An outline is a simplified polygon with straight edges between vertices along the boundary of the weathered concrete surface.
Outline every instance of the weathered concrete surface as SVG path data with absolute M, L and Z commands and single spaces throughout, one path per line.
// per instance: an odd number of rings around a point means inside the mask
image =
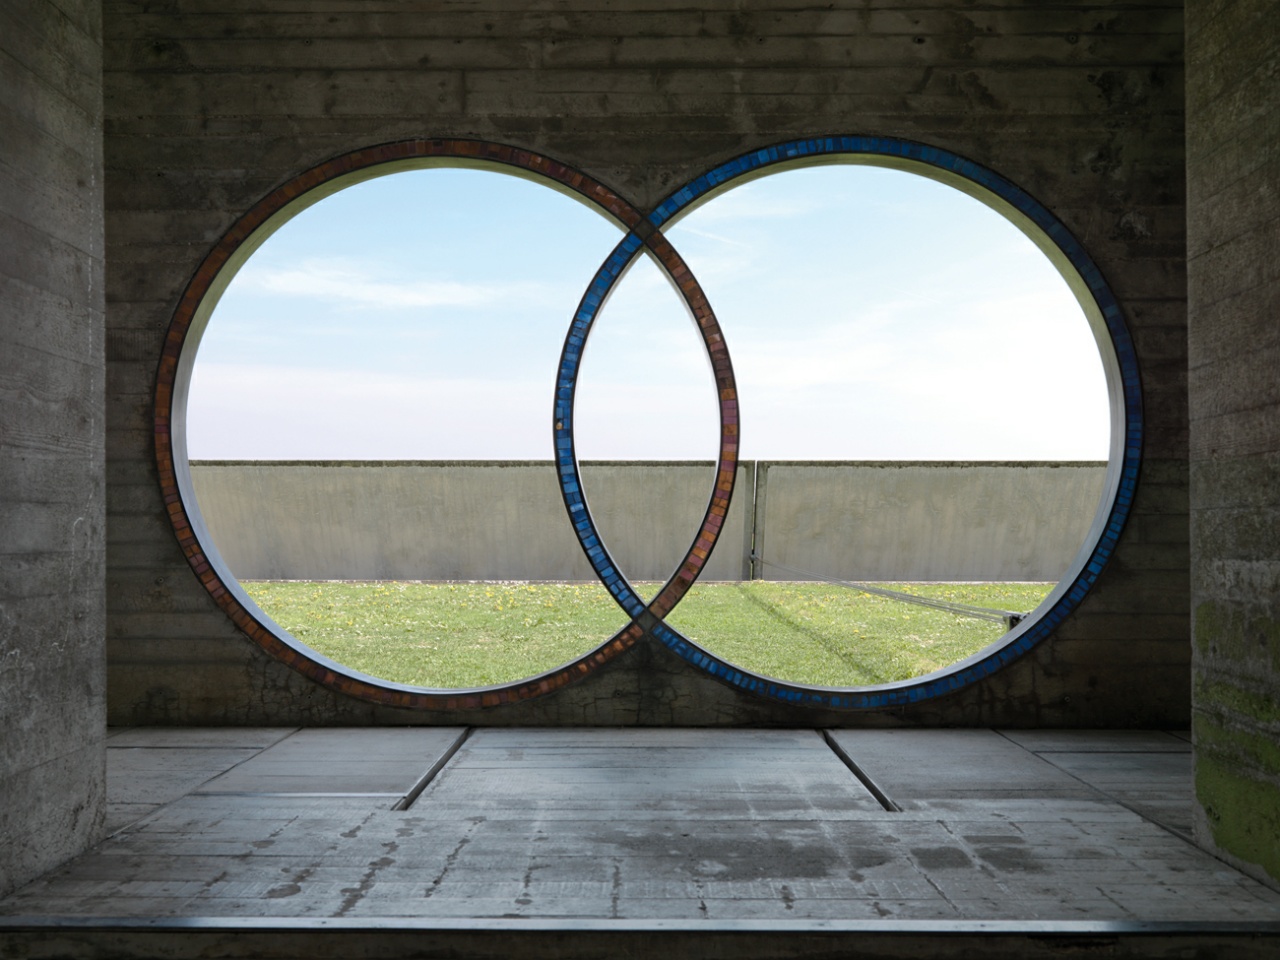
M 953 731 L 940 738 L 935 731 L 913 730 L 865 731 L 832 731 L 832 736 L 850 756 L 856 757 L 860 770 L 901 807 L 913 810 L 946 809 L 951 801 L 1020 797 L 1030 800 L 1095 798 L 1099 792 L 1190 841 L 1192 837 L 1191 748 L 1188 735 L 1163 731 L 991 730 Z M 1043 763 L 1031 763 L 1025 753 L 1031 750 Z
M 107 733 L 107 795 L 105 832 L 109 835 L 139 820 L 247 759 L 260 756 L 264 750 L 295 731 L 289 728 L 262 728 L 239 727 L 175 731 L 152 728 L 114 728 Z
M 1230 3 L 1215 1 L 1188 6 L 1189 224 L 1189 278 L 1194 648 L 1194 719 L 1199 840 L 1274 884 L 1280 884 L 1280 562 L 1280 305 L 1280 151 L 1280 53 L 1275 32 L 1280 3 L 1252 0 Z
M 755 541 L 757 553 L 773 563 L 847 580 L 978 580 L 1059 581 L 1081 547 L 1097 509 L 1105 477 L 1105 465 L 1074 463 L 778 463 L 762 463 L 757 473 Z M 806 579 L 765 563 L 762 576 L 767 579 Z
M 105 684 L 104 642 L 105 508 L 103 436 L 103 280 L 101 19 L 95 1 L 19 2 L 0 5 L 0 316 L 0 895 L 84 849 L 100 835 L 103 808 Z
M 225 564 L 240 579 L 590 580 L 594 578 L 564 511 L 552 462 L 194 462 L 191 477 L 205 522 Z M 1059 580 L 1080 548 L 1099 503 L 1105 464 L 809 463 L 741 463 L 732 507 L 704 580 L 749 579 L 752 543 L 771 561 L 826 576 L 868 580 Z M 687 550 L 711 491 L 712 463 L 615 462 L 582 464 L 588 499 L 613 558 L 632 580 L 666 580 Z M 754 574 L 763 579 L 808 579 L 766 565 Z
M 192 480 L 204 519 L 226 565 L 239 579 L 595 580 L 568 519 L 552 461 L 400 462 L 201 462 L 192 466 Z M 630 579 L 666 581 L 683 559 L 699 529 L 715 479 L 714 463 L 616 463 L 583 463 L 583 481 L 592 512 L 615 561 Z M 740 494 L 734 499 L 718 549 L 704 575 L 711 580 L 743 579 L 745 562 L 744 532 L 749 531 L 751 471 L 748 464 L 738 467 Z
M 1032 0 L 964 10 L 911 0 L 852 10 L 792 0 L 747 0 L 728 10 L 673 5 L 445 2 L 372 11 L 360 0 L 333 0 L 322 15 L 300 15 L 294 3 L 169 5 L 113 0 L 106 5 L 109 270 L 110 637 L 112 713 L 120 722 L 319 723 L 405 722 L 676 723 L 797 722 L 796 713 L 745 700 L 644 642 L 594 677 L 534 703 L 470 718 L 396 715 L 316 687 L 268 658 L 241 636 L 196 581 L 166 522 L 152 455 L 152 393 L 161 340 L 182 289 L 215 240 L 260 197 L 302 170 L 350 149 L 406 137 L 479 137 L 517 144 L 570 162 L 645 206 L 694 174 L 747 149 L 798 136 L 851 132 L 904 137 L 934 144 L 992 167 L 1046 204 L 1087 246 L 1122 303 L 1140 357 L 1147 425 L 1140 490 L 1118 550 L 1087 602 L 1035 654 L 952 698 L 864 722 L 1132 726 L 1187 722 L 1189 696 L 1182 56 L 1182 4 L 1173 0 L 1083 2 L 1049 10 Z
M 123 763 L 165 804 L 85 855 L 0 901 L 0 953 L 7 957 L 492 956 L 899 957 L 1194 957 L 1270 958 L 1280 940 L 1280 894 L 1228 867 L 1127 801 L 1135 789 L 1158 792 L 1186 808 L 1192 797 L 1189 777 L 1172 782 L 1151 759 L 1187 760 L 1189 741 L 1165 732 L 1038 731 L 1021 742 L 1007 731 L 829 731 L 857 767 L 877 780 L 898 810 L 884 809 L 818 730 L 562 729 L 476 730 L 406 810 L 393 810 L 390 798 L 332 793 L 334 782 L 361 772 L 365 755 L 388 757 L 388 733 L 400 737 L 406 782 L 431 752 L 431 730 L 283 730 L 252 760 L 228 771 L 226 778 L 298 746 L 315 759 L 283 796 L 268 782 L 244 783 L 241 795 L 213 793 L 219 779 L 176 801 L 163 783 L 166 770 L 186 779 L 192 754 L 217 753 L 248 740 L 231 730 L 187 730 L 193 749 L 175 750 L 185 731 L 154 728 L 127 732 L 108 753 L 111 766 Z
M 210 795 L 250 795 L 273 796 L 282 794 L 383 797 L 396 801 L 409 799 L 414 789 L 466 734 L 465 728 L 431 727 L 381 729 L 372 739 L 367 728 L 348 730 L 299 730 L 245 762 L 207 782 L 197 792 Z

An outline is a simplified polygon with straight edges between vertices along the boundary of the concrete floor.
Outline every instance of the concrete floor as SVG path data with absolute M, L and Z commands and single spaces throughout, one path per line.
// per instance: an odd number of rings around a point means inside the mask
M 700 730 L 688 729 L 144 729 L 115 730 L 108 739 L 110 837 L 94 849 L 0 902 L 0 956 L 25 956 L 12 931 L 178 920 L 188 928 L 310 921 L 387 930 L 425 924 L 584 928 L 608 921 L 631 930 L 668 924 L 673 929 L 884 930 L 903 920 L 963 931 L 978 923 L 1046 930 L 1136 929 L 1150 923 L 1280 935 L 1280 895 L 1200 851 L 1190 840 L 1190 753 L 1187 736 L 1169 732 Z

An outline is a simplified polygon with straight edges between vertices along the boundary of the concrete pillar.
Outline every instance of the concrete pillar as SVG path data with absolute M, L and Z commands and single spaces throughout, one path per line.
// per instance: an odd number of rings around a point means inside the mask
M 20 0 L 0 6 L 0 228 L 0 896 L 95 842 L 102 825 L 106 699 L 104 584 L 105 571 L 103 419 L 102 34 L 100 5 L 92 0 Z
M 1193 638 L 1193 722 L 1196 744 L 1197 836 L 1201 843 L 1264 880 L 1280 886 L 1280 572 L 1280 256 L 1280 45 L 1275 41 L 1280 5 L 1276 0 L 1207 0 L 1187 5 L 1188 230 Z

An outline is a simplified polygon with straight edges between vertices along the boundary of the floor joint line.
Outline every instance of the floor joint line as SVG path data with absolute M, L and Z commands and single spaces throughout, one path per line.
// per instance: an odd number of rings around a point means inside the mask
M 819 731 L 828 746 L 887 812 L 901 812 L 902 808 L 885 793 L 875 782 L 852 758 L 835 739 L 829 730 L 825 729 Z
M 410 790 L 391 809 L 395 811 L 404 811 L 409 810 L 435 778 L 440 773 L 476 729 L 470 726 L 465 729 Z
M 1194 838 L 1185 834 L 1176 828 L 1143 812 L 1138 807 L 1103 788 L 1086 780 L 1072 771 L 1055 763 L 1040 752 L 1021 744 L 998 729 L 993 728 L 993 732 L 1075 780 L 1105 800 L 1115 804 L 1180 840 L 1193 846 L 1198 846 Z M 1108 751 L 1099 750 L 1088 752 L 1100 755 L 1121 751 Z M 1145 751 L 1147 753 L 1174 753 L 1174 751 Z M 1043 751 L 1046 753 L 1053 752 L 1070 753 L 1079 751 Z M 1127 753 L 1140 753 L 1144 751 L 1123 751 Z

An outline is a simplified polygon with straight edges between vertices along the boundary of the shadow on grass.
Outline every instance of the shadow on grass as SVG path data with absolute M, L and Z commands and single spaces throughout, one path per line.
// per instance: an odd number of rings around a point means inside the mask
M 757 596 L 744 586 L 735 586 L 734 591 L 756 608 L 766 617 L 785 628 L 790 632 L 799 635 L 865 678 L 865 683 L 881 683 L 885 679 L 874 660 L 868 661 L 853 654 L 835 640 L 787 613 L 781 605 Z

